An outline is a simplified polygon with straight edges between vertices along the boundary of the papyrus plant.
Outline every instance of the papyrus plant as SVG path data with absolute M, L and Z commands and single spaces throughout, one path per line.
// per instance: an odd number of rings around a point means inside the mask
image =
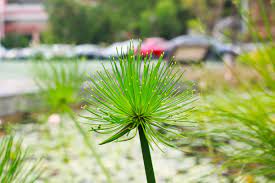
M 16 140 L 11 136 L 0 137 L 0 182 L 3 183 L 30 183 L 34 182 L 41 176 L 42 170 L 40 165 L 40 161 L 32 162 L 28 160 L 29 156 L 28 150 L 27 150 L 22 147 L 21 141 Z
M 238 57 L 237 61 L 241 61 L 248 71 L 258 74 L 253 84 L 249 82 L 235 72 L 235 77 L 242 85 L 243 90 L 230 89 L 225 92 L 206 97 L 209 108 L 205 106 L 205 113 L 210 118 L 208 123 L 212 128 L 208 134 L 212 136 L 222 136 L 227 139 L 227 143 L 223 145 L 223 152 L 225 152 L 227 158 L 223 163 L 223 167 L 228 168 L 238 173 L 233 176 L 237 175 L 254 177 L 255 181 L 258 178 L 265 178 L 266 182 L 271 182 L 275 180 L 275 125 L 274 121 L 275 111 L 275 95 L 274 91 L 275 81 L 275 55 L 274 42 L 271 33 L 271 25 L 266 14 L 267 9 L 274 10 L 272 6 L 272 2 L 266 2 L 268 8 L 263 6 L 264 1 L 257 0 L 261 17 L 256 17 L 263 20 L 266 36 L 265 41 L 258 28 L 259 28 L 252 18 L 250 12 L 240 11 L 249 30 L 254 42 L 260 44 L 254 52 L 244 53 Z
M 211 104 L 213 109 L 213 119 L 217 121 L 225 121 L 223 128 L 218 129 L 219 132 L 225 134 L 226 137 L 232 141 L 231 148 L 233 152 L 229 152 L 228 161 L 225 163 L 226 167 L 235 168 L 239 168 L 242 174 L 248 174 L 256 176 L 263 176 L 268 179 L 274 180 L 275 168 L 275 125 L 274 121 L 275 107 L 275 96 L 274 91 L 275 79 L 274 75 L 275 55 L 274 47 L 270 47 L 267 45 L 251 53 L 242 55 L 240 56 L 240 60 L 246 64 L 247 69 L 258 74 L 258 81 L 253 84 L 249 84 L 245 81 L 242 81 L 245 89 L 244 91 L 231 91 L 223 94 L 223 97 L 217 95 Z M 236 78 L 240 79 L 236 74 Z
M 130 48 L 127 56 L 121 57 L 116 61 L 111 62 L 112 67 L 111 71 L 107 70 L 103 65 L 103 70 L 90 78 L 89 96 L 85 100 L 90 104 L 86 108 L 90 115 L 85 117 L 90 121 L 92 130 L 98 133 L 109 134 L 111 136 L 99 144 L 105 144 L 114 141 L 123 141 L 132 139 L 139 133 L 140 140 L 147 180 L 147 182 L 151 183 L 155 182 L 154 174 L 149 147 L 154 145 L 159 146 L 159 143 L 174 147 L 173 140 L 181 137 L 177 127 L 186 125 L 188 123 L 187 114 L 192 108 L 190 105 L 194 99 L 191 90 L 187 89 L 179 89 L 178 82 L 182 75 L 179 71 L 175 71 L 172 67 L 168 67 L 162 57 L 157 61 L 153 61 L 147 57 L 143 60 L 140 54 L 135 55 L 134 49 Z
M 80 124 L 76 117 L 76 115 L 72 109 L 72 107 L 80 104 L 81 100 L 80 94 L 81 88 L 85 79 L 84 61 L 77 59 L 70 59 L 64 60 L 60 60 L 38 61 L 34 62 L 34 66 L 33 68 L 34 74 L 34 78 L 40 90 L 40 94 L 47 108 L 50 113 L 58 113 L 62 115 L 68 115 L 73 122 L 75 126 L 82 136 L 84 141 L 84 144 L 90 149 L 93 156 L 96 160 L 101 169 L 105 176 L 107 181 L 111 183 L 111 180 L 109 172 L 104 165 L 96 149 L 95 149 L 93 140 L 90 138 Z M 62 124 L 63 120 L 59 123 Z M 62 128 L 60 131 L 62 132 Z
M 210 102 L 211 110 L 208 110 L 212 120 L 216 122 L 215 127 L 213 121 L 210 125 L 214 126 L 209 134 L 224 137 L 229 143 L 223 145 L 222 151 L 227 155 L 227 159 L 223 164 L 225 168 L 233 169 L 241 175 L 244 175 L 264 176 L 269 179 L 274 179 L 275 167 L 275 150 L 274 152 L 275 144 L 275 128 L 273 115 L 274 115 L 274 97 L 274 92 L 269 96 L 262 92 L 256 91 L 245 92 L 233 91 L 219 95 L 207 97 Z
M 62 113 L 66 112 L 67 107 L 70 106 L 79 104 L 81 100 L 80 101 L 79 95 L 80 89 L 84 81 L 85 77 L 85 72 L 81 66 L 83 63 L 83 61 L 75 59 L 70 60 L 51 60 L 43 61 L 37 60 L 33 62 L 33 76 L 36 83 L 40 90 L 39 94 L 49 113 Z

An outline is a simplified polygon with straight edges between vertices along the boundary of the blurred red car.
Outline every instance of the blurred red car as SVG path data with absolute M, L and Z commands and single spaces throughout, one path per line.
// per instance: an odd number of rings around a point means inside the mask
M 165 39 L 156 37 L 152 38 L 148 38 L 143 41 L 141 45 L 140 50 L 141 55 L 146 56 L 151 54 L 152 52 L 152 57 L 155 58 L 156 58 L 160 57 L 162 53 L 165 54 L 165 53 L 168 49 L 169 48 L 168 43 Z

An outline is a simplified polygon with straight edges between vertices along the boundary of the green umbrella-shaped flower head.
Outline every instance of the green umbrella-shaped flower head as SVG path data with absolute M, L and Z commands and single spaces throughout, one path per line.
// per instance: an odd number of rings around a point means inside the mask
M 111 64 L 112 68 L 109 72 L 103 65 L 103 70 L 90 78 L 89 95 L 87 98 L 90 106 L 85 108 L 92 114 L 85 117 L 91 121 L 93 131 L 105 134 L 113 134 L 109 138 L 100 144 L 104 144 L 115 140 L 120 141 L 128 140 L 135 137 L 138 128 L 142 127 L 146 138 L 150 144 L 160 142 L 167 145 L 172 146 L 171 140 L 179 135 L 177 126 L 186 125 L 187 121 L 187 113 L 193 108 L 189 105 L 194 99 L 191 89 L 181 90 L 178 86 L 182 75 L 179 71 L 175 71 L 171 66 L 169 68 L 163 60 L 163 55 L 156 61 L 151 60 L 151 56 L 143 59 L 141 55 L 135 54 L 134 47 L 129 48 L 128 55 L 119 57 L 117 61 L 113 60 Z

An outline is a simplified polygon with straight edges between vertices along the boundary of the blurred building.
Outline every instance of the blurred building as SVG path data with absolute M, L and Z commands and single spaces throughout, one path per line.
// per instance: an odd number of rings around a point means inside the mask
M 47 21 L 48 17 L 43 5 L 43 0 L 0 0 L 0 38 L 2 38 L 6 35 L 10 33 L 16 33 L 31 36 L 33 42 L 39 42 L 40 33 L 46 29 Z

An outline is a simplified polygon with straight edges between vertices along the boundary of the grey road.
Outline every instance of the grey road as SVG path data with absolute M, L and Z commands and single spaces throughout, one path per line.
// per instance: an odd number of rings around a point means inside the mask
M 33 80 L 32 71 L 32 63 L 27 61 L 7 61 L 5 62 L 0 62 L 0 96 L 15 95 L 19 94 L 32 92 L 37 89 Z M 101 62 L 95 61 L 88 61 L 90 62 L 85 62 L 83 66 L 87 72 L 92 74 L 96 71 L 101 69 L 103 63 L 106 67 L 110 67 L 110 63 L 105 61 Z

